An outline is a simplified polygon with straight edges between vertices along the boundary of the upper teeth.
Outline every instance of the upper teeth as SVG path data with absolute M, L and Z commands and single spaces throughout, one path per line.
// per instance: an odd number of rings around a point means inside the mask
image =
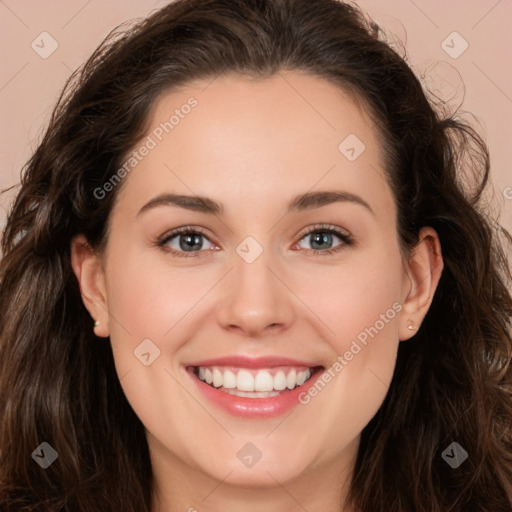
M 278 391 L 294 388 L 301 385 L 311 377 L 311 369 L 298 370 L 294 368 L 288 369 L 280 369 L 273 375 L 274 371 L 267 369 L 259 370 L 237 369 L 225 369 L 217 367 L 199 367 L 198 372 L 198 378 L 215 387 L 223 387 L 227 389 L 235 389 L 246 392 L 251 391 L 262 392 L 275 390 Z

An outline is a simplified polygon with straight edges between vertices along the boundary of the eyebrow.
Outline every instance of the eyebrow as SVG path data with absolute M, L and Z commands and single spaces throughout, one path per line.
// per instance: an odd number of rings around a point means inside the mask
M 329 205 L 338 202 L 346 202 L 358 204 L 364 207 L 371 213 L 375 215 L 372 209 L 368 203 L 358 195 L 343 191 L 330 191 L 310 192 L 298 195 L 291 200 L 288 206 L 288 212 L 301 211 L 314 209 Z M 166 206 L 176 206 L 182 208 L 207 214 L 216 215 L 222 214 L 224 211 L 223 205 L 209 198 L 203 196 L 183 195 L 166 193 L 158 196 L 148 202 L 139 210 L 138 215 L 157 207 Z

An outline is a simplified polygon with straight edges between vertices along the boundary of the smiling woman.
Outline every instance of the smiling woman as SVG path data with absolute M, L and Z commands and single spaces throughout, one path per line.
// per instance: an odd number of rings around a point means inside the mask
M 476 132 L 459 118 L 443 118 L 432 109 L 412 71 L 355 7 L 335 0 L 176 0 L 124 34 L 109 37 L 69 84 L 41 143 L 28 164 L 4 234 L 0 270 L 0 507 L 2 511 L 116 512 L 221 511 L 455 512 L 512 510 L 512 367 L 510 274 L 499 232 L 479 205 L 489 172 L 488 151 Z

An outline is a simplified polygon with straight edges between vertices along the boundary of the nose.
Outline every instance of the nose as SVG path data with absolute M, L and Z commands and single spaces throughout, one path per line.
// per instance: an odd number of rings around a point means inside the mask
M 267 334 L 275 335 L 279 332 L 288 329 L 293 322 L 295 315 L 293 300 L 293 293 L 287 285 L 285 277 L 275 262 L 271 262 L 265 251 L 254 262 L 248 263 L 235 255 L 234 267 L 227 277 L 224 284 L 224 297 L 219 303 L 217 310 L 217 318 L 220 325 L 225 329 L 233 332 L 237 331 L 247 337 L 263 337 Z

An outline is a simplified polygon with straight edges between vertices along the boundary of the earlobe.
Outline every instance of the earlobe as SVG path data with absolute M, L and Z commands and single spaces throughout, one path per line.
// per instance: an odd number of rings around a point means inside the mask
M 419 242 L 412 251 L 406 264 L 406 269 L 408 278 L 404 288 L 403 308 L 401 313 L 399 329 L 399 337 L 401 341 L 411 338 L 418 330 L 429 308 L 440 279 L 443 268 L 443 261 L 440 242 L 436 231 L 430 227 L 425 227 L 420 230 Z
M 71 262 L 73 270 L 78 281 L 83 303 L 91 315 L 94 322 L 94 331 L 97 336 L 102 337 L 109 337 L 109 324 L 108 305 L 104 274 L 100 257 L 90 246 L 85 236 L 79 235 L 72 240 L 71 247 Z

